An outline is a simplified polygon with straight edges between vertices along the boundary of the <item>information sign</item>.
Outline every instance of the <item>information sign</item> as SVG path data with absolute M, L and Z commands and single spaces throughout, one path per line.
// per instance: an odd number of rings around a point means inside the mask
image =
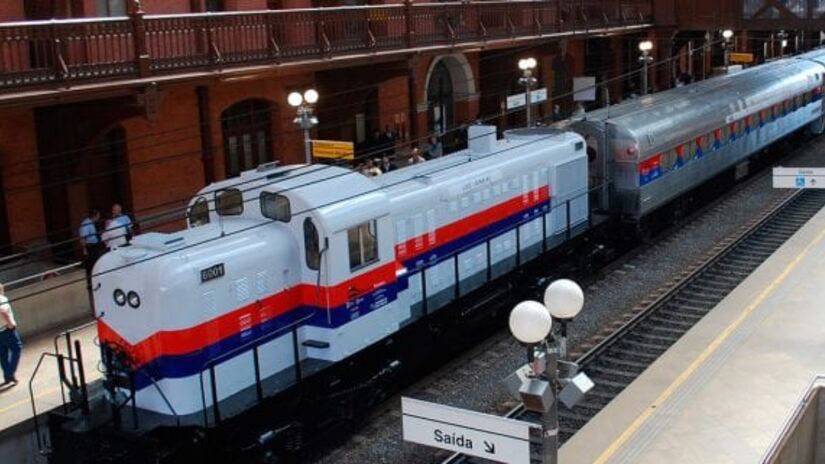
M 404 440 L 415 443 L 478 457 L 497 462 L 516 464 L 529 464 L 532 458 L 541 458 L 541 427 L 535 424 L 520 421 L 408 398 L 402 398 L 402 423 Z

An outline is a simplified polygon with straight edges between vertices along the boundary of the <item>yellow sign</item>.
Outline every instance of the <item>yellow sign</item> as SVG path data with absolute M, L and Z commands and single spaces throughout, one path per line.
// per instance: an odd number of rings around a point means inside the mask
M 754 63 L 754 55 L 751 53 L 730 53 L 729 58 L 730 62 L 735 63 Z
M 314 157 L 325 158 L 345 159 L 352 160 L 354 157 L 354 142 L 319 140 L 312 140 L 312 151 Z

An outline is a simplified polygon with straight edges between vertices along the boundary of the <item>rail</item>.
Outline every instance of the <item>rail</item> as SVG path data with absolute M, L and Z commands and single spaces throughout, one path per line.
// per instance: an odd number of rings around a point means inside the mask
M 517 0 L 513 1 L 474 1 L 386 5 L 177 15 L 145 15 L 139 8 L 124 17 L 0 23 L 0 92 L 35 86 L 65 86 L 77 82 L 109 81 L 119 78 L 138 78 L 200 70 L 221 70 L 225 67 L 313 60 L 387 52 L 402 52 L 431 47 L 450 47 L 494 40 L 502 40 L 650 24 L 652 20 L 652 0 Z

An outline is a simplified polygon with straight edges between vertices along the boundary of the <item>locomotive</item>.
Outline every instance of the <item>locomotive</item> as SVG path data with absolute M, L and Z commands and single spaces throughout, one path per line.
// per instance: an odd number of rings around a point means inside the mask
M 188 204 L 188 228 L 174 233 L 148 233 L 134 237 L 130 245 L 109 252 L 96 263 L 92 284 L 103 363 L 105 393 L 78 411 L 49 413 L 50 462 L 172 462 L 182 459 L 268 461 L 276 441 L 299 449 L 302 435 L 312 429 L 294 418 L 298 411 L 316 409 L 314 418 L 363 414 L 361 407 L 377 402 L 408 364 L 431 355 L 444 341 L 437 322 L 462 320 L 479 307 L 515 286 L 522 268 L 591 231 L 594 210 L 629 223 L 638 223 L 713 177 L 745 161 L 770 144 L 803 128 L 817 135 L 823 131 L 823 87 L 825 52 L 816 51 L 600 109 L 564 128 L 534 128 L 509 131 L 499 140 L 494 126 L 470 126 L 467 150 L 371 178 L 339 166 L 267 164 L 201 189 Z

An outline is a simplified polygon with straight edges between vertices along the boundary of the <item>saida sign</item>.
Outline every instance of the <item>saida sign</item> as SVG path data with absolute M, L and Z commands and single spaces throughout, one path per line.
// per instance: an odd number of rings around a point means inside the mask
M 513 464 L 527 464 L 539 461 L 541 456 L 541 429 L 538 425 L 520 421 L 403 397 L 402 402 L 402 424 L 404 440 L 424 445 L 483 458 L 490 461 Z
M 315 158 L 328 158 L 352 160 L 354 157 L 354 142 L 322 140 L 312 140 L 312 153 Z

